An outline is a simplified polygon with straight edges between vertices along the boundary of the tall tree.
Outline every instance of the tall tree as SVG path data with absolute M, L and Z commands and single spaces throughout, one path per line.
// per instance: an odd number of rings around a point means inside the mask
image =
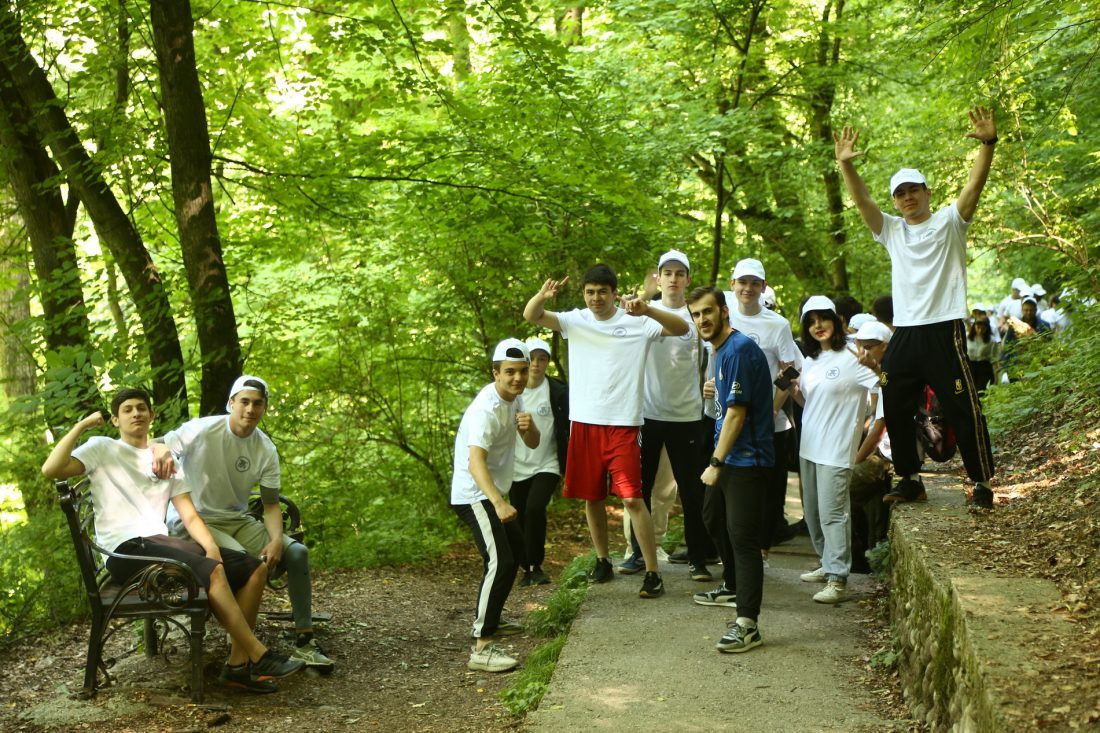
M 241 353 L 233 307 L 217 224 L 211 182 L 211 150 L 204 100 L 196 66 L 192 15 L 189 0 L 152 0 L 151 17 L 158 63 L 170 162 L 175 213 L 194 312 L 202 363 L 201 414 L 207 415 L 224 412 L 225 396 L 241 369 Z
M 176 327 L 164 285 L 136 227 L 123 210 L 107 183 L 97 162 L 88 155 L 43 70 L 31 53 L 22 35 L 19 22 L 7 3 L 0 3 L 0 64 L 5 68 L 25 106 L 30 110 L 37 139 L 48 146 L 71 187 L 82 202 L 101 240 L 111 251 L 125 279 L 142 322 L 147 341 L 153 381 L 154 398 L 164 416 L 185 415 L 187 411 L 183 356 Z

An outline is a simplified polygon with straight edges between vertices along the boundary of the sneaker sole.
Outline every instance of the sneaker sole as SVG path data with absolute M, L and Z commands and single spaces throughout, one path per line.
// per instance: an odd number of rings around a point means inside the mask
M 690 574 L 691 581 L 702 582 L 714 582 L 714 576 L 708 573 L 709 574 Z
M 756 640 L 736 647 L 722 647 L 720 644 L 715 646 L 719 652 L 726 653 L 742 653 L 762 645 L 763 643 L 762 639 L 758 638 Z
M 710 606 L 736 608 L 736 604 L 735 600 L 727 601 L 720 601 L 700 600 L 693 597 L 693 602 L 699 605 Z
M 519 666 L 518 661 L 513 664 L 506 666 L 492 666 L 468 661 L 467 668 L 473 671 L 481 671 L 495 673 L 512 671 Z
M 633 575 L 638 573 L 645 569 L 644 566 L 635 568 L 627 568 L 621 565 L 616 568 L 616 569 L 619 574 L 629 575 Z
M 255 683 L 247 683 L 243 682 L 219 679 L 219 683 L 228 687 L 258 694 L 268 694 L 278 692 L 278 687 L 272 680 L 262 681 Z
M 662 587 L 660 590 L 654 591 L 639 591 L 639 598 L 657 598 L 663 596 L 665 591 Z
M 815 596 L 813 599 L 815 602 L 827 605 L 835 605 L 843 602 L 847 600 L 847 595 L 845 595 L 840 597 L 827 599 L 820 599 Z

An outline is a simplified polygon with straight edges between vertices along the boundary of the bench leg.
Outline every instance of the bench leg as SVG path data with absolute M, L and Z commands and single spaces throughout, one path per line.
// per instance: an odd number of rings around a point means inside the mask
M 157 655 L 159 645 L 158 636 L 155 619 L 147 618 L 144 621 L 144 633 L 143 631 L 145 656 L 151 659 Z
M 192 668 L 191 697 L 193 703 L 199 704 L 203 703 L 204 691 L 203 645 L 205 633 L 205 625 L 206 613 L 202 612 L 193 615 L 191 619 L 191 664 Z
M 95 695 L 97 687 L 97 679 L 102 653 L 104 622 L 102 613 L 93 608 L 92 620 L 90 628 L 88 649 L 85 669 L 83 697 L 91 697 Z

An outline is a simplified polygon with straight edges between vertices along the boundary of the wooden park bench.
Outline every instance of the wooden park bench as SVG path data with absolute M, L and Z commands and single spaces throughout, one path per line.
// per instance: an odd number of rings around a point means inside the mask
M 160 653 L 168 662 L 174 649 L 165 642 L 172 627 L 181 630 L 189 640 L 191 671 L 191 700 L 196 703 L 202 703 L 204 692 L 203 667 L 203 645 L 206 621 L 210 608 L 205 589 L 189 567 L 173 559 L 138 558 L 152 563 L 122 583 L 114 583 L 105 566 L 107 557 L 128 558 L 132 556 L 107 551 L 95 543 L 94 516 L 89 480 L 81 478 L 57 482 L 56 487 L 75 549 L 82 582 L 91 608 L 91 623 L 82 697 L 93 697 L 99 685 L 99 672 L 103 674 L 105 687 L 114 680 L 109 671 L 115 659 L 104 659 L 104 645 L 116 631 L 139 619 L 144 621 L 144 650 L 146 657 L 153 658 Z M 280 497 L 287 532 L 297 539 L 301 538 L 299 509 L 288 498 Z

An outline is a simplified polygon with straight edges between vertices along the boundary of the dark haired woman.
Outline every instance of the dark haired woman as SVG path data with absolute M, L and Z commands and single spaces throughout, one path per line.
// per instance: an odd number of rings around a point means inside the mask
M 805 517 L 813 546 L 821 561 L 820 567 L 801 576 L 805 582 L 825 582 L 827 587 L 813 596 L 816 602 L 837 603 L 846 599 L 846 586 L 852 563 L 849 488 L 853 462 L 860 440 L 870 390 L 877 385 L 878 377 L 872 370 L 860 363 L 857 355 L 847 344 L 844 328 L 831 300 L 824 296 L 812 296 L 803 305 L 801 320 L 801 342 L 805 356 L 804 369 L 794 394 L 796 400 L 804 406 L 799 456 Z
M 967 335 L 967 352 L 970 369 L 976 385 L 979 395 L 984 395 L 986 389 L 994 380 L 994 370 L 993 363 L 997 344 L 992 339 L 991 327 L 987 318 L 977 318 L 970 325 Z

